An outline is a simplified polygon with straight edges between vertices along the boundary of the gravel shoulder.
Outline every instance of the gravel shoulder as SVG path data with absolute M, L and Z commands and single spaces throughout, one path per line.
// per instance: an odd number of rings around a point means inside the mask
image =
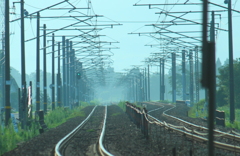
M 54 151 L 54 148 L 58 141 L 60 140 L 71 131 L 85 119 L 85 117 L 77 117 L 70 119 L 66 122 L 55 128 L 51 129 L 40 135 L 39 135 L 28 141 L 23 143 L 16 148 L 2 155 L 3 156 L 52 156 Z M 90 113 L 93 108 L 93 106 L 90 106 L 85 108 L 81 111 L 84 111 L 86 117 L 89 113 Z

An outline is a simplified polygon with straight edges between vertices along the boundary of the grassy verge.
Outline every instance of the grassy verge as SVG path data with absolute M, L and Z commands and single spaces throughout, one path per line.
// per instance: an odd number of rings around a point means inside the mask
M 192 118 L 206 118 L 207 116 L 207 110 L 205 105 L 204 107 L 205 103 L 205 100 L 200 100 L 200 101 L 192 106 L 188 112 L 188 116 Z
M 238 129 L 240 129 L 240 109 L 235 109 L 235 119 L 234 123 L 230 123 L 230 108 L 229 110 L 230 106 L 228 105 L 226 105 L 222 107 L 217 107 L 217 110 L 224 111 L 225 113 L 225 126 L 228 127 Z M 203 100 L 200 101 L 192 107 L 191 108 L 188 113 L 188 116 L 192 118 L 206 118 L 208 116 L 208 112 L 206 107 L 205 109 L 204 106 L 205 101 Z
M 52 111 L 46 115 L 45 116 L 45 122 L 48 127 L 49 128 L 53 128 L 58 126 L 67 121 L 68 119 L 79 116 L 85 116 L 84 112 L 80 110 L 84 107 L 82 106 L 75 108 L 72 110 L 71 110 L 68 108 L 61 108 L 63 107 L 57 108 L 53 111 Z
M 18 132 L 15 132 L 11 120 L 10 123 L 8 127 L 4 127 L 4 128 L 0 126 L 0 155 L 13 149 L 16 148 L 18 143 L 27 141 L 38 135 L 39 135 L 39 125 L 35 124 L 34 124 L 26 130 L 22 130 L 18 124 Z M 68 119 L 73 118 L 79 116 L 85 116 L 84 111 L 80 111 L 85 107 L 90 105 L 89 104 L 85 102 L 81 102 L 80 106 L 71 110 L 68 108 L 57 108 L 53 111 L 49 112 L 48 114 L 44 116 L 45 122 L 48 127 L 49 128 L 53 128 L 58 126 L 67 121 Z
M 118 105 L 125 113 L 126 110 L 125 101 L 120 101 L 118 104 Z
M 18 132 L 15 132 L 14 128 L 10 120 L 10 123 L 8 127 L 0 127 L 0 136 L 1 134 L 0 141 L 0 155 L 13 149 L 16 148 L 18 143 L 27 141 L 36 136 L 40 134 L 39 133 L 38 129 L 37 129 L 32 128 L 38 126 L 36 125 L 32 125 L 31 129 L 23 130 L 20 128 L 20 125 L 18 125 Z

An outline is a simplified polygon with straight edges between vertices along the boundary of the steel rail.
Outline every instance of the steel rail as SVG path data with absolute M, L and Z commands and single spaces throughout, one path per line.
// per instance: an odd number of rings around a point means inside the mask
M 172 109 L 176 107 L 177 106 L 172 105 L 173 107 L 164 111 L 163 114 L 164 115 L 177 120 L 184 123 L 196 128 L 198 128 L 204 130 L 208 130 L 208 128 L 203 126 L 198 125 L 191 123 L 179 118 L 173 116 L 166 113 L 166 112 L 171 110 Z M 240 136 L 237 135 L 240 134 L 234 131 L 231 132 L 235 134 L 232 134 L 224 132 L 218 130 L 214 130 L 214 132 L 219 133 L 223 135 L 224 135 L 224 137 L 231 139 L 233 139 L 237 141 L 240 141 Z M 150 104 L 152 103 L 147 103 Z
M 103 125 L 101 134 L 99 140 L 98 145 L 99 143 L 99 151 L 101 155 L 106 156 L 115 156 L 113 155 L 106 150 L 103 145 L 103 143 L 105 132 L 106 125 L 107 113 L 107 106 L 105 106 L 105 113 Z
M 172 109 L 176 107 L 177 106 L 173 107 L 163 112 L 163 115 L 167 116 L 182 122 L 186 124 L 190 125 L 196 128 L 199 128 L 204 130 L 208 130 L 208 128 L 206 127 L 197 125 L 186 121 L 181 119 L 168 114 L 166 114 L 166 112 L 171 110 Z M 240 136 L 235 135 L 228 133 L 217 130 L 214 130 L 214 132 L 219 133 L 223 135 L 224 135 L 224 137 L 231 139 L 233 139 L 239 141 L 240 141 Z
M 162 107 L 148 111 L 148 113 L 156 111 L 165 107 L 163 105 Z
M 176 132 L 181 133 L 186 135 L 186 137 L 193 139 L 197 141 L 203 142 L 207 142 L 208 140 L 209 139 L 193 134 L 193 131 L 187 131 L 181 130 L 172 126 L 169 126 L 171 125 L 165 122 L 163 122 L 148 114 L 148 117 L 146 115 L 146 114 L 147 113 L 143 112 L 146 119 L 150 124 L 156 124 L 158 125 L 166 127 L 164 128 L 170 129 Z M 234 152 L 236 152 L 240 153 L 240 146 L 238 146 L 230 144 L 222 143 L 218 141 L 214 141 L 214 146 L 218 148 Z M 155 121 L 153 122 L 151 122 L 148 118 L 149 116 L 151 118 Z M 165 111 L 168 111 L 176 107 L 173 107 L 167 110 Z M 136 110 L 136 111 L 138 110 L 132 107 L 130 108 L 132 108 Z
M 174 131 L 180 133 L 187 135 L 185 136 L 187 137 L 194 140 L 201 142 L 207 142 L 208 140 L 208 139 L 191 133 L 191 132 L 181 130 L 173 127 L 169 125 L 165 122 L 162 122 L 150 115 L 147 115 L 151 118 L 157 121 L 156 125 L 157 124 L 158 124 Z M 236 152 L 240 153 L 240 146 L 233 145 L 219 142 L 220 141 L 214 141 L 214 146 L 218 148 L 234 152 Z
M 65 145 L 66 145 L 67 142 L 77 133 L 80 128 L 82 128 L 82 127 L 89 119 L 91 117 L 97 106 L 95 106 L 91 112 L 85 120 L 72 131 L 59 141 L 55 147 L 55 152 L 54 156 L 62 156 L 62 154 L 60 152 L 61 148 Z

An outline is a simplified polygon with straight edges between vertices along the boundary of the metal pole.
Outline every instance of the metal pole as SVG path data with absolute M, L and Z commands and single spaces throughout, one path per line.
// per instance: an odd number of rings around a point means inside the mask
M 211 26 L 210 37 L 210 41 L 215 44 L 215 13 L 216 12 L 212 11 L 212 17 Z M 212 86 L 213 87 L 212 89 L 213 91 L 211 92 L 214 92 L 214 97 L 216 94 L 216 79 L 213 80 L 215 81 L 210 82 L 213 83 Z M 215 109 L 216 111 L 216 106 L 215 102 L 216 98 L 214 101 L 214 120 L 215 118 L 216 113 Z M 215 55 L 215 51 L 214 49 L 214 54 L 213 58 L 214 57 L 212 61 L 214 61 L 214 67 L 217 65 L 216 64 Z M 216 77 L 216 72 L 215 73 L 213 75 L 214 78 Z M 215 71 L 217 70 L 215 69 L 217 68 L 214 68 L 214 72 Z
M 176 101 L 176 54 L 174 53 L 172 53 L 172 103 L 175 103 Z
M 20 4 L 21 8 L 21 71 L 22 87 L 22 100 L 21 107 L 24 108 L 20 110 L 24 112 L 20 113 L 23 115 L 19 118 L 21 122 L 22 120 L 22 129 L 24 129 L 26 125 L 27 115 L 27 91 L 26 87 L 25 68 L 25 43 L 24 22 L 24 2 L 25 1 L 21 0 Z
M 66 65 L 65 54 L 65 48 L 66 50 L 65 43 L 65 36 L 62 36 L 62 58 L 63 56 L 62 63 L 63 68 L 62 66 L 63 70 L 62 68 L 63 72 L 63 77 L 62 75 L 63 79 L 62 77 L 63 81 L 63 91 L 62 89 L 63 100 L 64 104 L 62 105 L 66 106 L 66 70 L 65 63 Z
M 141 82 L 138 83 L 139 85 L 138 84 L 139 88 L 139 102 L 142 102 L 142 79 L 141 72 L 139 72 L 139 81 Z
M 132 80 L 132 84 L 133 96 L 133 102 L 135 102 L 135 78 L 133 76 Z
M 196 102 L 199 102 L 199 68 L 198 53 L 198 47 L 195 47 L 195 78 L 196 92 Z M 198 107 L 197 105 L 197 109 L 198 111 Z
M 55 44 L 54 46 L 55 42 L 54 33 L 52 35 L 52 110 L 56 109 L 55 108 L 55 51 L 54 53 L 55 49 Z
M 67 59 L 66 62 L 66 85 L 67 83 L 66 90 L 66 98 L 67 106 L 69 106 L 69 99 L 70 101 L 69 94 L 69 41 L 67 38 L 66 43 L 66 56 L 67 54 L 66 59 Z
M 216 89 L 213 85 L 215 81 L 215 79 L 214 75 L 216 74 L 215 71 L 215 47 L 214 43 L 210 42 L 210 44 L 207 40 L 207 33 L 208 13 L 208 0 L 204 0 L 206 1 L 203 1 L 203 15 L 202 39 L 202 53 L 203 51 L 202 58 L 202 86 L 209 89 L 209 95 L 208 114 L 208 156 L 212 156 L 215 155 L 214 148 L 214 130 L 213 132 L 214 126 L 214 113 L 215 97 L 214 93 L 213 88 Z
M 47 111 L 47 102 L 48 104 L 47 97 L 47 67 L 46 52 L 46 24 L 44 24 L 43 27 L 44 30 L 43 31 L 44 36 L 43 37 L 43 48 L 44 46 L 43 53 L 43 80 L 44 98 L 43 105 L 44 103 L 44 112 L 46 115 Z
M 144 86 L 145 90 L 145 101 L 149 100 L 147 98 L 147 72 L 145 67 L 145 88 Z
M 58 87 L 57 91 L 57 95 L 58 107 L 61 107 L 61 81 L 60 66 L 60 42 L 58 42 L 58 68 L 57 83 L 57 89 Z
M 230 93 L 229 91 L 230 103 L 230 122 L 233 123 L 235 119 L 235 107 L 234 98 L 235 100 L 234 93 L 234 79 L 233 62 L 233 45 L 232 28 L 232 18 L 231 3 L 232 5 L 231 0 L 229 0 L 228 3 L 228 28 L 229 32 L 228 30 L 229 44 L 229 85 Z
M 78 79 L 79 86 L 78 90 L 79 98 L 80 101 L 83 101 L 83 77 L 82 64 L 80 61 L 78 65 L 79 67 L 79 71 L 81 75 L 81 79 L 79 81 Z
M 193 89 L 194 88 L 193 85 L 194 85 L 193 80 L 193 54 L 191 49 L 189 52 L 189 58 L 190 72 L 190 88 L 189 86 L 190 90 L 190 102 L 191 106 L 192 106 L 194 102 L 194 98 Z
M 2 66 L 0 67 L 1 69 L 1 76 L 2 78 L 1 77 L 2 88 L 1 86 L 2 92 L 2 97 L 0 106 L 3 107 L 4 107 L 5 103 L 5 84 L 4 86 L 5 82 L 5 32 L 2 32 L 2 47 L 1 60 L 0 62 Z M 3 116 L 0 117 L 1 118 L 3 118 Z
M 76 99 L 76 72 L 75 68 L 76 70 L 75 61 L 75 49 L 73 49 L 72 54 L 72 71 L 73 69 L 72 74 L 72 82 L 73 96 L 73 101 L 75 105 Z
M 37 112 L 40 111 L 40 51 L 39 53 L 40 49 L 40 28 L 39 30 L 40 26 L 40 15 L 38 11 L 37 16 L 37 32 L 36 47 L 36 110 Z
M 18 101 L 19 107 L 19 111 L 18 109 L 19 113 L 19 120 L 22 119 L 22 107 L 21 94 L 21 88 L 18 88 L 18 99 L 19 103 Z M 1 110 L 0 113 L 0 126 L 2 125 L 1 121 L 2 123 L 1 116 Z
M 71 109 L 73 105 L 73 63 L 72 65 L 73 61 L 72 56 L 73 56 L 72 41 L 70 41 L 69 46 L 70 46 L 69 53 L 69 95 L 70 105 Z
M 150 77 L 149 64 L 148 67 L 148 101 L 152 100 L 151 99 L 150 94 Z
M 162 60 L 160 57 L 159 62 L 159 97 L 160 95 L 159 100 L 162 100 L 162 83 L 161 76 L 162 78 L 161 72 L 162 74 L 161 68 L 161 64 Z
M 10 117 L 11 110 L 10 99 L 10 43 L 10 39 L 9 26 L 10 28 L 9 19 L 9 0 L 5 0 L 5 124 L 7 127 Z
M 29 102 L 26 104 L 30 105 L 31 108 L 29 108 L 30 110 L 29 114 L 30 113 L 29 115 L 28 112 L 28 110 L 26 114 L 28 114 L 28 117 L 31 119 L 32 119 L 32 81 L 30 81 L 29 84 L 30 90 L 29 88 L 28 92 L 29 90 L 28 97 L 31 98 L 31 101 L 27 101 Z
M 166 60 L 162 59 L 162 100 L 164 100 L 165 88 L 165 82 L 164 84 L 165 80 L 164 82 L 165 76 L 165 69 L 164 64 L 165 66 L 165 61 Z
M 135 102 L 139 101 L 138 100 L 138 81 L 137 83 L 138 79 L 136 74 L 135 76 Z
M 186 99 L 186 64 L 185 60 L 186 62 L 185 57 L 185 50 L 182 50 L 182 90 L 183 94 L 182 94 L 184 102 Z

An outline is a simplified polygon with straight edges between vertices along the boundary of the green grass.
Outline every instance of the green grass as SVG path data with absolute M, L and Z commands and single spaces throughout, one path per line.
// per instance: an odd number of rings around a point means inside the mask
M 92 132 L 96 130 L 93 129 L 92 129 L 85 130 L 88 132 Z
M 203 118 L 207 117 L 207 112 L 206 108 L 203 112 L 202 110 L 204 107 L 205 100 L 200 100 L 199 102 L 193 105 L 188 112 L 188 116 L 192 118 Z
M 121 114 L 122 113 L 115 113 L 111 114 L 111 116 L 117 116 Z
M 46 115 L 45 116 L 45 122 L 48 127 L 49 128 L 53 128 L 58 126 L 67 121 L 68 119 L 79 116 L 83 116 L 84 117 L 85 115 L 83 111 L 80 110 L 84 107 L 81 106 L 76 108 L 75 108 L 72 110 L 68 108 L 64 108 L 60 107 L 56 108 L 54 111 L 52 111 Z
M 38 129 L 34 128 L 33 128 L 34 126 L 37 127 L 37 125 L 32 124 L 32 127 L 27 130 L 22 130 L 20 127 L 20 125 L 18 125 L 18 132 L 15 132 L 15 131 L 11 122 L 10 120 L 9 124 L 10 123 L 8 127 L 3 127 L 5 128 L 0 127 L 0 136 L 1 134 L 0 141 L 0 155 L 13 149 L 16 148 L 18 143 L 27 141 L 36 136 L 40 134 L 39 133 Z
M 234 123 L 231 123 L 230 120 L 230 106 L 228 105 L 224 105 L 226 106 L 218 107 L 217 106 L 217 110 L 224 111 L 225 113 L 225 126 L 230 128 L 239 129 L 240 129 L 240 109 L 235 109 L 235 119 Z M 207 108 L 206 110 L 202 112 L 202 110 L 201 110 L 204 106 L 205 101 L 204 100 L 200 100 L 197 104 L 194 104 L 194 106 L 190 108 L 189 113 L 188 111 L 188 116 L 192 118 L 203 118 L 208 116 Z M 197 108 L 198 106 L 198 110 L 197 112 Z
M 125 101 L 120 101 L 118 104 L 118 105 L 125 113 L 126 110 Z
M 38 123 L 32 123 L 32 126 L 27 128 L 27 130 L 24 130 L 20 129 L 21 125 L 18 125 L 18 132 L 15 132 L 11 121 L 8 123 L 10 123 L 8 127 L 4 127 L 4 128 L 0 126 L 0 155 L 13 149 L 16 148 L 18 143 L 27 141 L 38 135 L 39 135 L 39 127 Z M 68 120 L 68 119 L 73 118 L 79 116 L 85 117 L 85 113 L 81 110 L 85 107 L 90 105 L 89 104 L 82 101 L 80 107 L 77 107 L 72 110 L 68 108 L 57 108 L 53 111 L 48 112 L 48 114 L 44 116 L 44 120 L 49 129 L 54 128 L 60 125 Z

